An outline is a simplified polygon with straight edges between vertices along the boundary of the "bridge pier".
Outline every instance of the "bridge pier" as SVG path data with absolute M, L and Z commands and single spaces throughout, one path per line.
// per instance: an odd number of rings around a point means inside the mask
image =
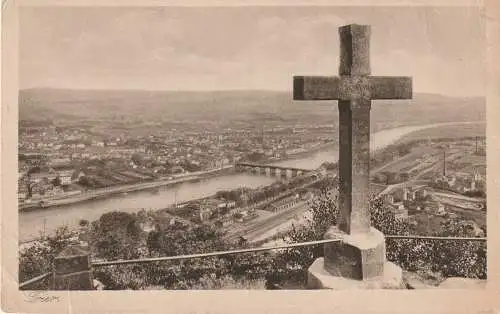
M 288 171 L 284 170 L 280 172 L 280 178 L 285 179 L 287 178 L 287 172 Z
M 275 173 L 276 178 L 277 177 L 281 177 L 281 170 L 280 168 L 276 168 L 274 169 Z
M 271 168 L 270 167 L 266 167 L 265 170 L 266 176 L 271 176 Z

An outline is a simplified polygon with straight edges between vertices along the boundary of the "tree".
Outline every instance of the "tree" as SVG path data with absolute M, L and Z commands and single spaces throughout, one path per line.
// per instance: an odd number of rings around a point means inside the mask
M 61 252 L 64 248 L 70 244 L 73 235 L 67 226 L 63 226 L 55 230 L 54 234 L 46 237 L 44 241 L 39 240 L 35 242 L 26 249 L 24 250 L 20 250 L 19 257 L 19 282 L 23 282 L 43 274 L 44 273 L 52 271 L 52 267 L 55 256 Z
M 336 198 L 330 197 L 331 193 L 332 185 L 326 184 L 321 188 L 319 196 L 310 201 L 309 204 L 311 215 L 307 220 L 305 224 L 298 226 L 293 225 L 291 231 L 284 236 L 284 240 L 289 243 L 293 243 L 320 240 L 322 240 L 325 233 L 330 226 L 336 224 L 336 220 L 338 211 Z M 323 252 L 323 246 L 319 245 L 312 247 L 304 247 L 288 250 L 284 254 L 283 259 L 289 261 L 287 264 L 289 268 L 293 269 L 298 267 L 306 270 L 316 258 L 322 256 Z
M 454 276 L 476 278 L 486 278 L 486 246 L 485 242 L 465 241 L 433 241 L 422 239 L 396 239 L 386 238 L 386 249 L 387 259 L 396 263 L 404 269 L 409 271 L 428 272 L 432 271 L 448 277 Z M 290 233 L 284 235 L 284 240 L 291 243 L 319 240 L 323 239 L 324 234 L 330 225 L 336 224 L 337 211 L 336 200 L 328 195 L 328 189 L 323 189 L 318 197 L 313 200 L 310 204 L 311 217 L 304 226 L 294 226 Z M 386 235 L 408 235 L 415 234 L 415 228 L 404 220 L 396 219 L 392 211 L 386 209 L 382 200 L 377 198 L 371 201 L 371 225 Z M 301 268 L 304 272 L 317 257 L 322 256 L 322 246 L 296 248 L 287 250 L 281 257 L 285 262 L 285 269 Z M 472 229 L 455 218 L 444 222 L 443 231 L 431 235 L 450 237 L 456 237 L 473 236 Z
M 114 211 L 102 215 L 99 220 L 93 222 L 90 239 L 92 247 L 96 252 L 98 256 L 111 260 L 139 258 L 139 247 L 143 238 L 143 232 L 140 227 L 136 216 L 129 213 Z

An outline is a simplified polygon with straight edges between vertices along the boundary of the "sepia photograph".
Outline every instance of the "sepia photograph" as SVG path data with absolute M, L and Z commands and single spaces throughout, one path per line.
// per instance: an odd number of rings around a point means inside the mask
M 484 289 L 488 281 L 487 208 L 486 71 L 486 23 L 482 8 L 453 6 L 302 6 L 133 6 L 23 6 L 18 9 L 18 105 L 17 177 L 8 181 L 17 187 L 18 243 L 18 287 L 19 291 L 95 290 L 373 290 Z

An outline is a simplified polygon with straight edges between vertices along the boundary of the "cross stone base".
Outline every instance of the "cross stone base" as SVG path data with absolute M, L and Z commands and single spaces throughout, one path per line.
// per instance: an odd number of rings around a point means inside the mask
M 386 261 L 385 252 L 385 242 L 384 235 L 379 231 L 371 227 L 369 232 L 349 235 L 341 231 L 336 227 L 331 227 L 325 235 L 325 239 L 342 239 L 338 242 L 328 243 L 324 245 L 324 258 L 319 258 L 312 264 L 308 270 L 308 289 L 395 289 L 404 288 L 402 272 L 401 268 L 390 262 Z
M 386 262 L 384 265 L 384 276 L 372 278 L 367 280 L 358 280 L 332 275 L 324 268 L 324 258 L 319 258 L 308 268 L 308 276 L 307 289 L 329 289 L 336 290 L 359 289 L 404 289 L 405 287 L 403 282 L 402 271 L 400 267 L 390 262 Z

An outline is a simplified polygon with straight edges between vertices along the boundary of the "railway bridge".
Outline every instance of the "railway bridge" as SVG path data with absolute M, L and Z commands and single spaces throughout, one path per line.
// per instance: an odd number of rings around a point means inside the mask
M 290 178 L 294 177 L 299 176 L 306 173 L 312 172 L 314 170 L 290 167 L 280 166 L 275 165 L 263 164 L 245 162 L 235 163 L 235 170 L 239 172 L 249 172 L 259 174 L 264 174 L 268 176 L 273 176 Z

